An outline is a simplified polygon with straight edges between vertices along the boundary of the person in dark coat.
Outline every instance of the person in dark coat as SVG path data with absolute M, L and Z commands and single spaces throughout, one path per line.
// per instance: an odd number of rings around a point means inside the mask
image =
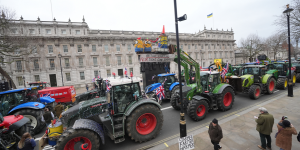
M 56 116 L 57 117 L 61 116 L 60 115 L 64 109 L 64 106 L 60 103 L 62 102 L 58 102 L 58 106 L 57 104 L 54 109 Z
M 36 143 L 35 141 L 28 132 L 27 132 L 23 134 L 21 139 L 18 143 L 17 148 L 19 150 L 34 150 L 35 145 L 36 147 Z
M 271 138 L 270 134 L 272 133 L 272 128 L 274 124 L 274 119 L 273 115 L 269 114 L 266 108 L 262 107 L 260 107 L 259 110 L 261 114 L 257 117 L 255 116 L 256 119 L 255 120 L 257 124 L 256 130 L 259 132 L 261 141 L 261 145 L 258 145 L 259 148 L 265 150 L 266 148 L 271 149 Z M 267 139 L 267 144 L 266 142 Z
M 281 150 L 291 150 L 292 146 L 292 134 L 297 135 L 297 132 L 293 125 L 287 120 L 282 120 L 277 124 L 278 132 L 276 139 L 276 147 L 277 145 L 280 149 Z
M 89 88 L 87 83 L 86 86 L 87 92 Z
M 222 148 L 219 144 L 219 143 L 223 137 L 222 130 L 222 128 L 218 125 L 218 121 L 217 119 L 213 119 L 209 126 L 209 130 L 208 131 L 211 141 L 211 142 L 214 146 L 214 150 L 218 150 Z
M 46 123 L 47 128 L 49 125 L 50 123 L 51 125 L 51 120 L 54 120 L 54 116 L 52 112 L 50 112 L 48 108 L 45 108 L 45 111 L 43 115 L 41 120 Z

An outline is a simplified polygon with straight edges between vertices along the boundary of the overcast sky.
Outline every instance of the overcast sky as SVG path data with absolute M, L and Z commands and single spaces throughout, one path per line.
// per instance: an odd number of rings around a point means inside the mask
M 22 14 L 24 20 L 36 20 L 38 15 L 42 21 L 48 21 L 52 20 L 51 5 L 52 1 L 52 12 L 57 21 L 68 21 L 69 17 L 74 22 L 81 22 L 84 15 L 86 21 L 91 29 L 116 30 L 154 31 L 162 32 L 161 31 L 164 24 L 167 32 L 175 32 L 174 11 L 174 1 L 172 0 L 0 0 L 0 5 L 7 7 L 15 11 L 18 20 Z M 242 37 L 246 37 L 250 34 L 256 34 L 265 38 L 277 32 L 278 27 L 273 24 L 276 17 L 282 14 L 284 6 L 292 1 L 290 0 L 177 0 L 177 4 L 178 16 L 182 16 L 183 14 L 187 14 L 187 20 L 179 23 L 179 33 L 194 33 L 204 29 L 204 25 L 209 29 L 229 30 L 232 28 L 235 34 L 236 43 L 240 46 L 239 41 Z M 213 18 L 206 18 L 209 13 L 213 13 Z

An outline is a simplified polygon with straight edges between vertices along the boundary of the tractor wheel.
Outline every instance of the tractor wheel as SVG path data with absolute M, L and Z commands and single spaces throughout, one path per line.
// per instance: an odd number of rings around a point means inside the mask
M 217 102 L 218 106 L 218 108 L 222 111 L 226 111 L 232 108 L 233 102 L 234 104 L 234 99 L 235 97 L 233 89 L 229 87 L 227 87 L 227 89 L 226 87 L 224 91 L 223 89 L 222 95 L 219 96 L 221 97 L 219 97 Z
M 288 80 L 287 78 L 278 78 L 278 79 L 277 83 L 276 88 L 279 89 L 285 90 L 287 88 Z
M 261 95 L 261 90 L 260 86 L 256 85 L 251 85 L 249 90 L 249 94 L 248 92 L 250 98 L 255 100 L 259 98 Z
M 296 77 L 296 81 L 299 82 L 300 82 L 300 73 L 297 73 Z
M 292 79 L 293 87 L 296 83 L 296 79 L 297 80 L 295 71 L 292 75 Z
M 41 121 L 42 111 L 43 110 L 29 109 L 23 109 L 19 111 L 18 110 L 15 114 L 14 112 L 14 115 L 23 115 L 23 116 L 28 118 L 29 120 L 30 118 L 30 126 L 31 126 L 34 128 L 32 129 L 34 134 L 37 134 L 41 132 L 45 126 L 45 123 Z
M 179 109 L 181 108 L 179 103 L 178 100 L 179 102 L 179 97 L 177 93 L 173 93 L 171 97 L 170 102 L 172 106 L 175 110 L 181 110 Z
M 199 121 L 205 118 L 209 108 L 208 103 L 204 100 L 200 100 L 192 99 L 189 103 L 189 105 L 187 111 L 187 112 L 191 119 L 196 120 L 194 121 Z
M 275 88 L 276 82 L 274 78 L 269 78 L 267 84 L 266 85 L 266 89 L 268 94 L 272 94 L 274 92 Z
M 146 104 L 140 106 L 133 111 L 127 119 L 126 122 L 126 129 L 129 137 L 136 142 L 143 142 L 148 141 L 156 137 L 159 133 L 162 128 L 163 122 L 163 118 L 162 111 L 156 106 L 152 104 Z
M 172 91 L 171 96 L 174 94 L 176 90 L 179 90 L 179 85 L 175 85 L 177 86 L 173 87 Z
M 87 143 L 88 145 L 88 150 L 99 150 L 100 146 L 100 140 L 98 135 L 94 132 L 90 130 L 80 129 L 76 130 L 71 128 L 67 129 L 66 129 L 60 137 L 57 142 L 57 145 L 55 146 L 55 150 L 69 150 L 80 149 L 81 145 Z

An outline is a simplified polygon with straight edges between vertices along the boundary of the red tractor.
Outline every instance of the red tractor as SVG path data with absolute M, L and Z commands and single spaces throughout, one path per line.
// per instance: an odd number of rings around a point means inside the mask
M 1 113 L 0 114 L 0 149 L 3 150 L 17 149 L 17 145 L 23 134 L 24 133 L 26 132 L 26 123 L 30 121 L 28 118 L 24 117 L 21 115 L 11 115 L 3 117 Z

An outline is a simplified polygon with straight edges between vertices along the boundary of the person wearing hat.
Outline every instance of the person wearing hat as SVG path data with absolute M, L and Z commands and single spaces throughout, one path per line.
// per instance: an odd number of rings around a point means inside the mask
M 277 145 L 280 149 L 281 150 L 291 150 L 292 146 L 292 134 L 297 135 L 297 132 L 293 125 L 287 120 L 281 120 L 277 125 L 278 130 L 276 138 L 276 147 Z
M 257 124 L 256 129 L 259 133 L 261 142 L 261 145 L 258 145 L 259 148 L 265 150 L 267 149 L 265 148 L 271 149 L 271 138 L 270 134 L 272 133 L 272 128 L 274 124 L 274 119 L 273 115 L 269 114 L 266 108 L 262 107 L 260 107 L 259 110 L 261 114 L 260 113 L 259 117 L 254 116 L 255 120 Z M 267 144 L 266 142 L 267 139 Z
M 219 144 L 219 143 L 223 137 L 222 130 L 223 129 L 219 126 L 218 121 L 217 119 L 213 119 L 209 126 L 208 133 L 210 137 L 211 141 L 211 142 L 214 146 L 214 150 L 218 150 L 222 148 Z

